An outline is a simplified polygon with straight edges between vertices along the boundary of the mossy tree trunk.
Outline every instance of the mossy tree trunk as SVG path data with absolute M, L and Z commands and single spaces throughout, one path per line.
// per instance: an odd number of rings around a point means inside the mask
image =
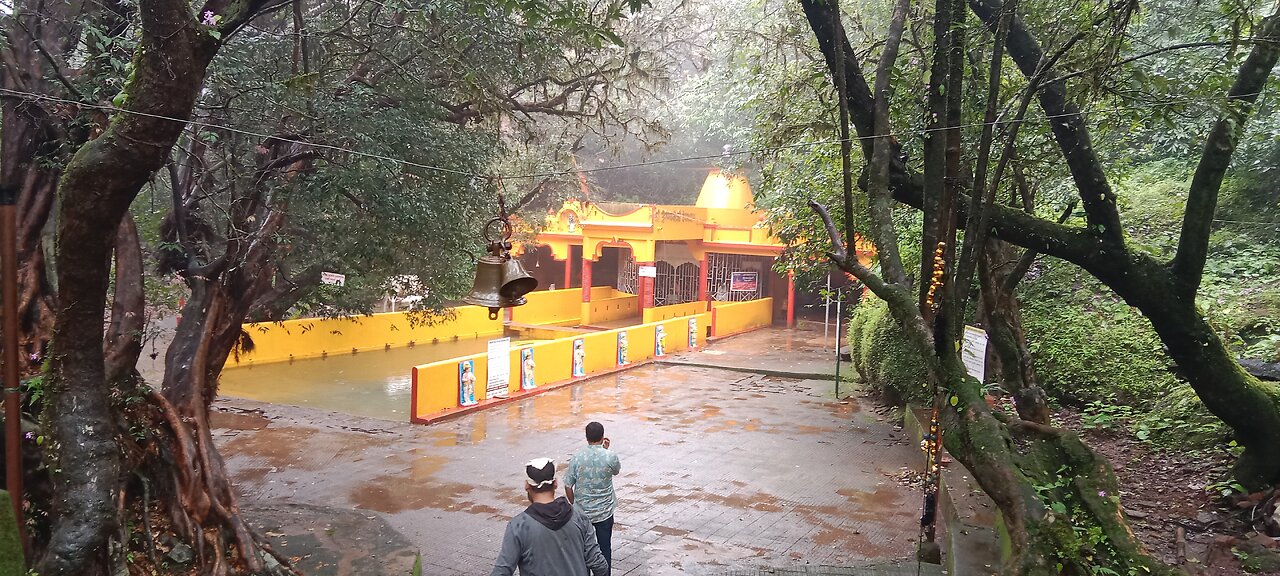
M 828 255 L 842 269 L 854 275 L 887 303 L 891 315 L 899 323 L 929 379 L 948 399 L 942 403 L 944 437 L 948 450 L 973 473 L 980 485 L 995 501 L 1009 529 L 1013 553 L 1001 572 L 1033 575 L 1090 574 L 1097 565 L 1127 574 L 1130 569 L 1155 574 L 1175 573 L 1146 555 L 1128 527 L 1120 509 L 1116 479 L 1108 465 L 1070 432 L 993 412 L 985 403 L 980 383 L 967 375 L 953 342 L 936 342 L 935 337 L 950 338 L 948 330 L 933 330 L 917 300 L 933 300 L 931 292 L 919 299 L 904 281 L 887 281 L 861 265 L 847 250 L 854 240 L 843 236 L 823 206 L 810 204 L 823 219 L 834 249 Z M 835 78 L 849 78 L 848 85 L 866 85 L 857 60 L 838 56 L 852 53 L 834 5 L 816 0 L 802 0 L 802 6 Z M 854 123 L 871 147 L 891 146 L 882 117 L 886 101 L 848 92 L 848 101 L 872 102 L 872 123 Z M 924 182 L 925 195 L 957 194 L 955 178 L 943 178 L 936 172 Z M 927 202 L 941 208 L 935 240 L 948 241 L 944 197 Z M 953 309 L 961 299 L 943 295 L 939 318 L 960 318 L 963 311 Z M 960 115 L 937 109 L 942 99 L 932 99 L 931 116 L 946 118 L 950 128 L 960 121 Z M 928 243 L 921 245 L 922 259 L 932 263 L 935 245 Z M 955 15 L 956 4 L 941 0 L 939 13 Z M 872 164 L 871 170 L 902 166 L 880 156 L 881 164 Z M 881 210 L 880 221 L 871 222 L 873 230 L 891 225 Z M 882 78 L 893 61 L 883 59 L 877 77 Z M 956 30 L 949 19 L 935 27 L 940 31 Z M 936 57 L 951 59 L 950 50 L 934 50 Z M 962 73 L 962 68 L 948 66 L 949 73 Z M 949 138 L 946 145 L 954 150 L 958 142 Z M 963 35 L 954 35 L 951 41 L 962 42 Z M 985 246 L 972 252 L 975 259 Z M 898 267 L 892 261 L 885 269 Z
M 36 564 L 39 574 L 87 576 L 109 573 L 109 539 L 120 527 L 121 448 L 115 436 L 116 416 L 108 396 L 103 320 L 112 252 L 119 224 L 139 190 L 164 163 L 190 115 L 208 66 L 222 41 L 265 6 L 262 1 L 211 0 L 194 13 L 212 12 L 221 18 L 214 32 L 198 23 L 189 3 L 176 0 L 140 0 L 138 4 L 141 38 L 133 60 L 133 75 L 125 85 L 124 111 L 112 118 L 104 133 L 77 149 L 60 178 L 57 254 L 58 304 L 47 376 L 44 427 L 52 443 L 53 526 L 46 551 Z
M 1255 40 L 1228 94 L 1226 110 L 1210 130 L 1190 188 L 1177 254 L 1167 263 L 1127 244 L 1116 206 L 1116 199 L 1093 147 L 1081 113 L 1068 96 L 1066 84 L 1057 78 L 1052 66 L 1040 69 L 1046 54 L 1024 22 L 1015 15 L 1008 30 L 1008 54 L 1025 76 L 1040 78 L 1035 95 L 1050 124 L 1085 211 L 1087 225 L 1082 228 L 1046 220 L 1007 206 L 989 203 L 989 232 L 999 239 L 1080 265 L 1149 318 L 1179 369 L 1209 410 L 1234 430 L 1244 451 L 1236 466 L 1236 477 L 1251 488 L 1280 481 L 1280 385 L 1257 380 L 1244 371 L 1198 309 L 1195 299 L 1207 253 L 1210 228 L 1222 180 L 1247 119 L 1280 54 L 1280 19 L 1274 14 L 1262 20 L 1251 33 Z M 832 29 L 809 18 L 830 69 L 841 66 L 850 80 L 847 98 L 852 120 L 860 135 L 871 135 L 875 109 L 855 58 L 847 57 L 837 64 Z M 923 180 L 898 157 L 890 161 L 890 183 L 895 200 L 918 208 L 929 206 Z M 1004 5 L 1000 0 L 968 0 L 969 9 L 994 30 Z M 964 196 L 956 203 L 963 223 L 969 203 Z M 801 1 L 809 13 L 810 1 Z
M 995 361 L 994 369 L 1002 386 L 1013 398 L 1020 419 L 1048 425 L 1050 414 L 1047 396 L 1037 378 L 1023 328 L 1019 304 L 1015 290 L 1016 282 L 1013 246 L 993 238 L 987 242 L 986 255 L 979 263 L 978 275 L 984 324 Z

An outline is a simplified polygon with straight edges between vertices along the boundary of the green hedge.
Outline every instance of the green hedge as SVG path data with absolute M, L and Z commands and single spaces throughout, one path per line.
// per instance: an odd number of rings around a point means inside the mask
M 849 325 L 848 336 L 852 361 L 863 383 L 876 390 L 903 401 L 928 402 L 929 396 L 923 368 L 900 326 L 889 313 L 886 302 L 869 294 L 854 309 Z

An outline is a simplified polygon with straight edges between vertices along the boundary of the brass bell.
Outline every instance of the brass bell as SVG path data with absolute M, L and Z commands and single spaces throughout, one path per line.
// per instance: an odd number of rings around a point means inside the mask
M 472 291 L 461 300 L 465 303 L 489 308 L 490 318 L 496 318 L 498 309 L 504 307 L 503 299 L 498 293 L 503 284 L 503 258 L 496 256 L 489 255 L 481 258 L 477 264 L 476 273 Z
M 509 258 L 503 263 L 502 274 L 502 284 L 498 291 L 502 299 L 518 303 L 512 305 L 516 306 L 524 304 L 523 296 L 537 288 L 538 281 L 529 274 L 516 258 Z

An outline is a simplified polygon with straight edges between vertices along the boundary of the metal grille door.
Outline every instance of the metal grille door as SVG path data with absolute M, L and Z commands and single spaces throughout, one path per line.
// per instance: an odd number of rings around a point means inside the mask
M 697 301 L 699 296 L 699 286 L 701 281 L 700 274 L 700 268 L 698 264 L 690 263 L 684 263 L 674 269 L 674 276 L 673 289 L 676 301 L 672 303 L 684 303 Z
M 718 301 L 745 301 L 763 298 L 767 291 L 767 279 L 771 260 L 763 257 L 730 254 L 708 253 L 708 291 L 711 299 Z M 755 273 L 754 289 L 749 291 L 731 290 L 734 272 L 739 273 Z
M 638 284 L 637 280 L 638 268 L 637 264 L 633 257 L 628 255 L 625 262 L 619 265 L 619 269 L 617 283 L 617 288 L 619 291 L 631 294 L 638 294 Z

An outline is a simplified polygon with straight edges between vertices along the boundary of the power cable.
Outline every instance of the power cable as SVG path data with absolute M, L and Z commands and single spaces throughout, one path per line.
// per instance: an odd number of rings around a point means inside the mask
M 493 175 L 436 166 L 335 145 L 312 142 L 267 134 L 197 119 L 185 119 L 130 110 L 107 104 L 98 104 L 0 87 L 0 94 L 24 98 L 38 102 L 52 102 L 111 112 L 122 113 L 221 130 L 238 134 L 349 154 L 437 172 L 479 178 L 489 178 Z M 555 170 L 502 176 L 505 180 L 532 179 L 573 175 L 730 157 L 760 155 L 794 149 L 841 143 L 841 139 L 827 139 L 800 143 L 677 158 L 645 161 L 592 168 Z M 1121 106 L 1011 120 L 997 120 L 989 124 L 997 126 L 1021 122 L 1027 123 L 1093 113 L 1148 110 L 1190 102 L 1212 102 L 1218 99 L 1181 98 L 1154 102 L 1139 106 Z M 849 140 L 866 141 L 879 137 L 900 138 L 926 135 L 942 128 L 925 128 L 882 135 L 850 136 Z M 961 124 L 959 128 L 981 128 L 989 123 L 979 122 L 970 124 Z M 1234 99 L 1257 96 L 1263 93 L 1237 95 Z

